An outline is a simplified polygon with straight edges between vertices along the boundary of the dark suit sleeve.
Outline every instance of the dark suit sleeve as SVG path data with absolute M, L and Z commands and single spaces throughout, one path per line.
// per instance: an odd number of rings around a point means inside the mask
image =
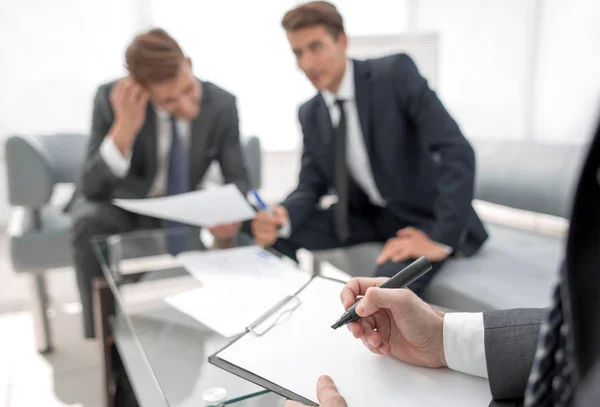
M 244 195 L 249 191 L 249 182 L 248 173 L 242 151 L 240 138 L 238 112 L 234 98 L 232 103 L 221 113 L 219 127 L 220 125 L 220 148 L 218 160 L 225 183 L 232 183 L 236 185 Z
M 308 119 L 308 105 L 303 105 L 299 111 L 299 118 L 303 134 L 303 148 L 298 186 L 286 199 L 282 204 L 287 210 L 290 218 L 292 235 L 300 229 L 314 211 L 319 200 L 327 191 L 327 182 L 324 176 L 317 166 L 313 154 L 307 146 L 307 142 L 306 122 Z
M 139 198 L 144 195 L 143 182 L 129 175 L 123 179 L 116 177 L 111 171 L 100 155 L 100 146 L 111 128 L 113 120 L 112 108 L 109 101 L 110 88 L 106 85 L 99 88 L 94 99 L 91 134 L 87 155 L 78 188 L 88 200 L 108 200 L 114 197 L 125 198 Z
M 475 158 L 473 150 L 461 132 L 457 124 L 448 113 L 435 93 L 429 87 L 426 80 L 421 76 L 412 60 L 403 53 L 396 58 L 392 75 L 395 75 L 396 92 L 404 113 L 417 131 L 418 136 L 428 152 L 440 158 L 436 183 L 438 196 L 434 206 L 436 222 L 429 236 L 437 242 L 456 248 L 462 232 L 466 225 L 471 209 L 474 192 Z
M 523 398 L 527 382 L 531 369 L 537 346 L 540 325 L 546 310 L 542 309 L 513 309 L 508 310 L 485 312 L 483 316 L 485 332 L 485 346 L 486 362 L 490 387 L 493 398 L 501 400 Z

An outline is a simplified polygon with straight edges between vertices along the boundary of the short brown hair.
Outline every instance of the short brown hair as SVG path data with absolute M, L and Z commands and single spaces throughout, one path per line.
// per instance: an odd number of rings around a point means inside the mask
M 175 40 L 166 32 L 166 31 L 157 28 L 141 34 L 136 37 L 127 49 L 125 58 L 126 62 L 126 66 L 134 80 L 143 85 L 161 83 L 174 78 L 178 75 L 181 65 L 185 58 L 183 51 Z
M 313 1 L 298 6 L 286 13 L 281 22 L 282 27 L 287 31 L 294 31 L 310 27 L 322 25 L 336 40 L 340 34 L 345 32 L 343 22 L 343 18 L 334 5 L 326 1 Z

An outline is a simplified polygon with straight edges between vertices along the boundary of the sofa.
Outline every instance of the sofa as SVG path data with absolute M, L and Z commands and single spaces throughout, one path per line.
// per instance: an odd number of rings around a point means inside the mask
M 480 213 L 490 237 L 477 254 L 469 258 L 459 257 L 450 258 L 422 295 L 427 301 L 446 308 L 461 311 L 481 311 L 519 307 L 544 307 L 549 304 L 551 288 L 556 280 L 559 266 L 563 256 L 565 239 L 564 233 L 548 233 L 502 224 L 503 219 L 491 219 L 480 209 Z M 587 146 L 547 144 L 531 142 L 487 140 L 473 140 L 472 144 L 476 154 L 476 182 L 475 197 L 478 202 L 498 205 L 505 209 L 520 211 L 518 216 L 527 219 L 528 225 L 544 223 L 545 219 L 568 221 L 572 197 Z M 324 251 L 316 253 L 318 260 L 327 262 L 353 276 L 372 276 L 373 264 L 383 245 L 374 242 L 349 248 Z

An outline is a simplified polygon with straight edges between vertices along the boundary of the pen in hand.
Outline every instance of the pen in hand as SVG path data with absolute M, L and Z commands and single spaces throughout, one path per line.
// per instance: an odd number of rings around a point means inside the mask
M 432 269 L 431 263 L 423 256 L 422 256 L 400 271 L 380 286 L 380 288 L 404 288 L 419 278 Z M 358 321 L 360 318 L 356 312 L 356 307 L 360 301 L 360 299 L 348 309 L 332 326 L 334 330 L 349 323 Z

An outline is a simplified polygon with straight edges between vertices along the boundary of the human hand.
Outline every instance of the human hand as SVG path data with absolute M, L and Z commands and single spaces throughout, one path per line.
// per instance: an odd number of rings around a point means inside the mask
M 361 320 L 348 324 L 348 328 L 356 338 L 360 339 L 369 350 L 379 355 L 391 355 L 404 362 L 419 366 L 435 368 L 447 366 L 443 346 L 443 313 L 434 309 L 411 291 L 407 289 L 385 289 L 379 288 L 388 278 L 353 278 L 344 288 L 341 293 L 341 298 L 343 305 L 347 309 L 360 299 L 360 303 L 355 309 Z
M 251 225 L 253 235 L 257 244 L 264 247 L 273 245 L 278 237 L 278 228 L 289 222 L 289 216 L 286 208 L 280 205 L 273 208 L 273 213 L 271 214 L 264 212 L 259 212 L 256 216 Z
M 109 133 L 117 147 L 124 156 L 130 155 L 133 143 L 146 118 L 146 113 L 148 98 L 148 94 L 144 88 L 133 80 L 130 76 L 117 82 L 112 89 L 109 98 L 114 112 L 115 118 L 113 125 Z
M 320 407 L 347 407 L 347 403 L 339 393 L 332 379 L 328 376 L 321 376 L 318 381 L 317 386 L 317 395 Z M 284 407 L 307 407 L 304 404 L 294 401 L 289 400 L 285 402 Z
M 212 227 L 208 228 L 209 232 L 217 239 L 228 239 L 236 235 L 239 231 L 242 225 L 241 221 L 236 223 L 224 224 L 216 225 Z
M 390 260 L 396 263 L 411 259 L 415 259 L 424 256 L 431 262 L 438 262 L 443 260 L 449 256 L 449 252 L 444 249 L 442 245 L 430 239 L 427 234 L 413 227 L 408 227 L 397 231 L 397 237 L 388 240 L 385 245 L 376 261 L 378 265 L 383 264 Z

